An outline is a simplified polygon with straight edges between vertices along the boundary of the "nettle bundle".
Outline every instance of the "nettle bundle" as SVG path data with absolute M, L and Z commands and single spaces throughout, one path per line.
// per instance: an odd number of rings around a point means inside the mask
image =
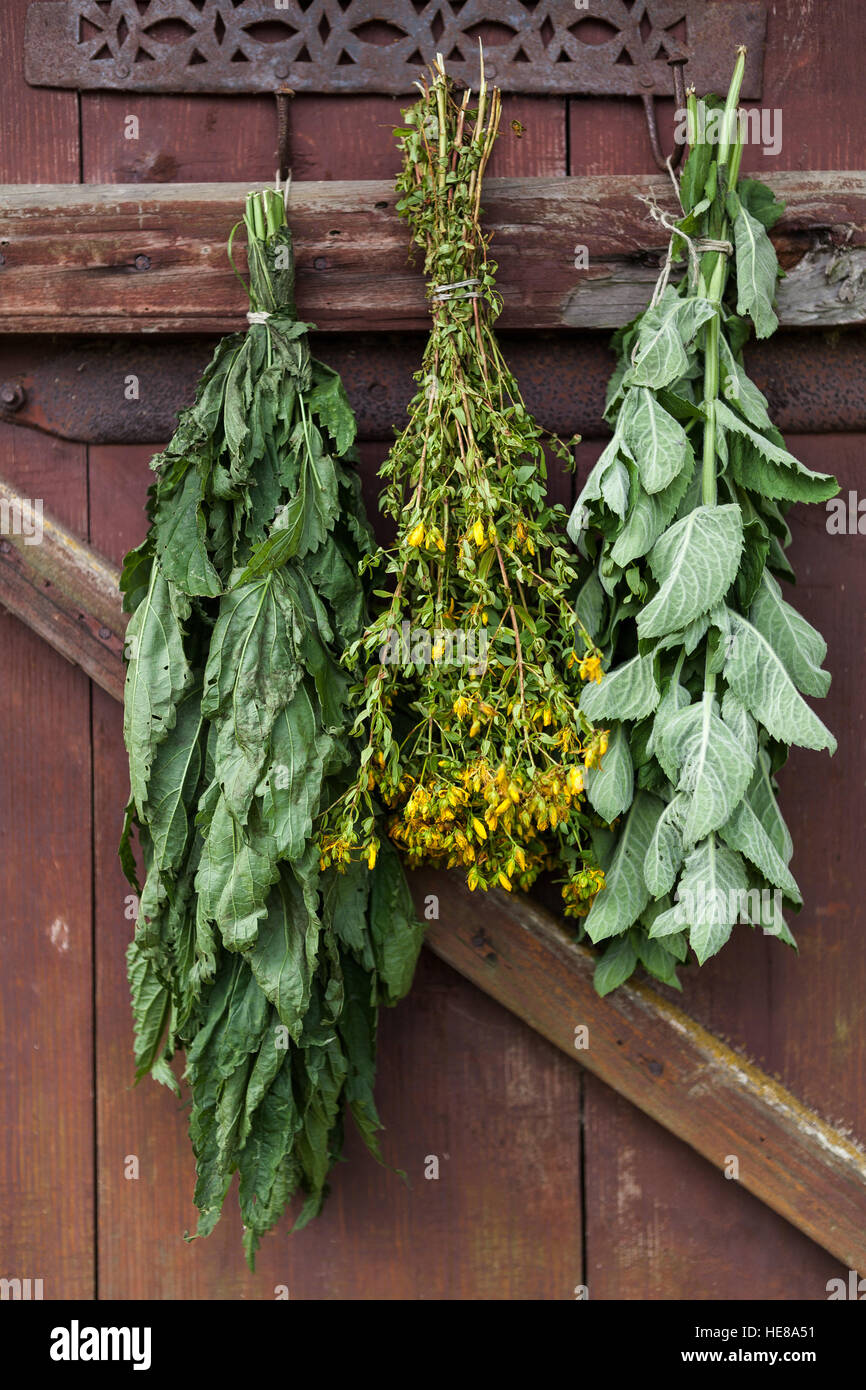
M 236 1169 L 248 1259 L 296 1191 L 307 1195 L 298 1225 L 320 1210 L 329 1169 L 340 1153 L 346 1105 L 374 1154 L 379 1126 L 373 1096 L 377 1007 L 400 998 L 410 984 L 420 938 L 397 853 L 389 846 L 373 871 L 356 864 L 346 873 L 321 870 L 314 828 L 317 817 L 357 776 L 357 755 L 348 734 L 347 684 L 340 657 L 363 630 L 365 606 L 358 564 L 372 546 L 354 463 L 355 422 L 338 376 L 310 356 L 307 328 L 294 314 L 292 246 L 281 194 L 250 194 L 246 214 L 251 309 L 249 331 L 222 340 L 167 450 L 154 459 L 147 539 L 126 560 L 122 581 L 129 623 L 124 730 L 130 765 L 131 796 L 121 853 L 130 880 L 137 885 L 129 832 L 135 824 L 146 871 L 135 935 L 129 949 L 137 1069 L 177 1088 L 169 1059 L 184 1048 L 191 1096 L 190 1133 L 197 1161 L 198 1235 L 212 1231 Z
M 546 504 L 546 466 L 541 429 L 529 415 L 491 327 L 500 309 L 487 239 L 480 226 L 482 180 L 501 117 L 499 95 L 482 80 L 475 108 L 467 90 L 458 100 L 440 62 L 397 133 L 404 158 L 398 207 L 423 255 L 434 320 L 406 425 L 383 467 L 382 509 L 397 523 L 397 542 L 370 560 L 382 568 L 391 587 L 377 590 L 382 610 L 350 653 L 367 675 L 356 695 L 362 706 L 354 731 L 364 744 L 359 778 L 332 811 L 323 843 L 323 863 L 346 863 L 359 853 L 373 862 L 378 847 L 377 810 L 381 798 L 392 809 L 389 833 L 412 865 L 461 866 L 471 888 L 529 888 L 543 868 L 561 875 L 570 912 L 584 912 L 604 880 L 590 855 L 583 803 L 584 764 L 597 761 L 606 746 L 579 711 L 580 680 L 599 673 L 600 655 L 576 623 L 569 597 L 577 577 L 564 537 L 565 511 Z
M 796 909 L 802 901 L 789 867 L 793 845 L 777 804 L 774 777 L 792 745 L 834 752 L 835 740 L 802 697 L 825 695 L 831 678 L 822 668 L 824 640 L 785 600 L 778 580 L 795 578 L 784 553 L 791 537 L 784 517 L 792 502 L 823 502 L 839 490 L 833 477 L 808 470 L 787 451 L 767 412 L 767 401 L 745 373 L 741 351 L 752 326 L 760 339 L 773 333 L 777 260 L 767 233 L 783 210 L 768 189 L 753 181 L 738 182 L 741 151 L 738 99 L 745 62 L 741 50 L 721 116 L 719 144 L 694 143 L 680 182 L 682 217 L 674 226 L 670 255 L 648 310 L 614 337 L 619 362 L 609 388 L 606 414 L 614 434 L 586 482 L 569 527 L 595 564 L 578 597 L 577 614 L 609 657 L 606 677 L 583 692 L 582 712 L 610 729 L 608 752 L 588 788 L 589 800 L 605 821 L 617 823 L 602 855 L 608 882 L 585 921 L 592 942 L 607 942 L 596 985 L 604 993 L 626 980 L 639 961 L 660 979 L 676 984 L 675 967 L 691 947 L 700 964 L 722 947 L 740 919 L 794 944 L 781 910 L 783 898 Z M 707 130 L 706 109 L 689 93 L 690 130 Z M 687 273 L 677 288 L 668 283 L 670 260 L 687 257 Z

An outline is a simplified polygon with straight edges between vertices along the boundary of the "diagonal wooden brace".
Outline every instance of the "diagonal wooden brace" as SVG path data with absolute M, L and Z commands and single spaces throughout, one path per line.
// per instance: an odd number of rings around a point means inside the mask
M 457 876 L 420 870 L 410 877 L 419 914 L 432 893 L 438 900 L 438 919 L 428 924 L 427 945 L 454 968 L 719 1168 L 732 1151 L 739 1155 L 741 1184 L 853 1270 L 866 1272 L 866 1152 L 807 1108 L 779 1084 L 646 985 L 629 983 L 604 1000 L 593 990 L 594 953 L 573 941 L 556 919 L 530 900 L 496 891 L 473 895 Z M 119 571 L 49 518 L 43 518 L 42 543 L 27 545 L 22 535 L 6 535 L 0 544 L 0 604 L 28 624 L 118 701 L 123 699 L 122 637 L 127 620 L 120 607 Z M 4 519 L 28 505 L 0 479 Z M 585 1047 L 576 1048 L 576 1029 L 586 1028 Z

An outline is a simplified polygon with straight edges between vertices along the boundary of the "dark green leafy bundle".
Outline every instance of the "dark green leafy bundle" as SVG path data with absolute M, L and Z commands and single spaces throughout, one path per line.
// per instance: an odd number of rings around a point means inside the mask
M 306 1197 L 297 1225 L 320 1210 L 329 1170 L 340 1153 L 347 1104 L 370 1149 L 378 1155 L 373 1079 L 378 1006 L 397 1001 L 409 986 L 420 941 L 397 852 L 386 843 L 374 869 L 358 863 L 342 874 L 320 868 L 315 821 L 357 773 L 341 654 L 362 633 L 366 609 L 357 567 L 372 546 L 354 463 L 355 420 L 337 374 L 310 357 L 306 325 L 294 317 L 292 248 L 281 195 L 249 195 L 246 211 L 251 310 L 249 331 L 222 340 L 168 448 L 154 459 L 147 539 L 126 558 L 122 581 L 129 623 L 124 727 L 132 791 L 120 856 L 137 888 L 129 831 L 135 824 L 146 871 L 135 935 L 128 952 L 138 1071 L 177 1088 L 169 1063 L 176 1049 L 185 1049 L 200 1236 L 212 1231 L 236 1170 L 248 1259 L 297 1191 Z
M 578 615 L 607 655 L 607 674 L 585 690 L 580 708 L 596 725 L 609 724 L 609 749 L 588 787 L 589 800 L 606 822 L 617 822 L 603 854 L 607 885 L 585 920 L 590 939 L 606 946 L 595 981 L 602 994 L 622 983 L 640 963 L 660 979 L 676 984 L 675 967 L 691 948 L 700 964 L 717 952 L 741 919 L 794 945 L 781 908 L 784 900 L 797 910 L 801 897 L 789 867 L 793 846 L 776 801 L 775 776 L 792 745 L 834 751 L 836 742 L 802 696 L 824 696 L 829 686 L 823 639 L 785 599 L 778 580 L 794 578 L 784 551 L 791 538 L 784 515 L 793 502 L 821 502 L 839 491 L 833 477 L 810 471 L 788 452 L 743 364 L 742 349 L 752 327 L 765 338 L 778 326 L 773 307 L 778 266 L 768 232 L 783 210 L 766 187 L 748 180 L 738 183 L 741 149 L 738 98 L 745 61 L 741 50 L 721 118 L 719 144 L 694 142 L 681 181 L 682 216 L 672 231 L 671 253 L 649 309 L 614 338 L 619 360 L 608 393 L 606 416 L 615 432 L 582 490 L 569 529 L 593 564 L 576 603 Z M 689 94 L 690 127 L 701 131 L 711 127 L 693 93 Z M 668 283 L 671 259 L 686 259 L 687 272 L 677 288 Z

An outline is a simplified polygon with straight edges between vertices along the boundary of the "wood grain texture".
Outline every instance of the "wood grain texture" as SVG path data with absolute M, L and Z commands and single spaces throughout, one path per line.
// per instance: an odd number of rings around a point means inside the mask
M 103 332 L 222 332 L 243 326 L 244 296 L 225 258 L 226 237 L 239 214 L 248 185 L 149 185 L 0 188 L 0 237 L 8 242 L 3 278 L 6 294 L 3 324 L 6 331 Z M 628 320 L 644 306 L 658 272 L 645 264 L 647 254 L 658 258 L 666 246 L 638 197 L 651 194 L 672 209 L 671 185 L 660 177 L 493 179 L 486 186 L 485 204 L 504 302 L 503 327 L 610 327 Z M 425 329 L 429 321 L 422 276 L 407 263 L 407 233 L 395 212 L 392 185 L 373 181 L 295 183 L 289 208 L 295 241 L 299 312 L 324 330 Z M 780 287 L 779 312 L 782 323 L 854 323 L 866 320 L 866 276 L 861 274 L 866 238 L 866 174 L 782 173 L 769 181 L 788 207 L 773 235 L 789 277 Z M 819 252 L 833 279 L 814 268 L 815 239 L 830 243 Z M 576 244 L 588 248 L 589 270 L 574 269 Z M 808 250 L 814 253 L 805 273 L 798 270 Z
M 495 889 L 480 903 L 459 880 L 424 871 L 411 875 L 417 904 L 432 892 L 439 895 L 441 922 L 432 924 L 426 940 L 433 950 L 587 1068 L 717 1166 L 724 1166 L 727 1154 L 738 1156 L 740 1184 L 852 1268 L 866 1267 L 866 1153 L 752 1065 L 647 986 L 629 983 L 601 1002 L 591 987 L 596 955 L 575 943 L 550 914 L 525 899 L 518 901 Z M 575 1030 L 582 1024 L 588 1028 L 588 1047 L 575 1052 Z
M 25 19 L 29 0 L 5 0 L 0 9 L 0 65 L 2 69 L 2 93 L 0 97 L 0 181 L 14 183 L 37 180 L 45 183 L 76 182 L 79 176 L 78 97 L 75 92 L 32 88 L 25 82 L 23 45 Z
M 7 532 L 0 544 L 0 593 L 6 606 L 62 656 L 77 665 L 102 688 L 122 699 L 122 672 L 118 659 L 122 652 L 126 618 L 118 609 L 118 573 L 74 534 L 19 493 L 5 480 L 0 478 L 0 506 L 19 529 L 23 518 L 26 529 Z
M 275 103 L 272 98 L 253 96 L 159 96 L 106 92 L 82 93 L 83 174 L 85 183 L 191 183 L 210 180 L 256 183 L 273 180 L 276 163 L 277 124 Z M 381 96 L 333 97 L 299 93 L 291 102 L 290 164 L 296 180 L 384 179 L 393 184 L 400 165 L 400 155 L 392 130 L 401 123 L 407 100 Z M 493 177 L 560 175 L 566 172 L 565 99 L 507 94 L 503 97 L 502 124 L 489 169 Z M 138 117 L 138 138 L 127 138 L 126 117 Z
M 92 1100 L 93 1051 L 89 685 L 83 673 L 51 651 L 39 638 L 6 612 L 0 613 L 0 697 L 4 726 L 0 764 L 0 951 L 3 959 L 0 1019 L 0 1273 L 5 1278 L 41 1278 L 45 1299 L 78 1299 L 94 1297 L 94 1186 Z M 4 470 L 28 498 L 43 497 L 78 535 L 86 534 L 86 475 L 84 447 L 52 442 L 2 426 L 0 434 Z

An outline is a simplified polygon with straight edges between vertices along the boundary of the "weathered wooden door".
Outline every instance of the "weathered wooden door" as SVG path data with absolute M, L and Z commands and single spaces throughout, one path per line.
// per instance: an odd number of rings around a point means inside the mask
M 376 1167 L 353 1139 L 322 1219 L 290 1239 L 285 1222 L 265 1241 L 254 1276 L 243 1266 L 238 1218 L 231 1209 L 208 1242 L 182 1241 L 195 1219 L 184 1107 L 149 1082 L 133 1090 L 124 952 L 132 927 L 115 850 L 128 786 L 118 705 L 14 618 L 2 613 L 0 683 L 4 728 L 0 766 L 3 1162 L 0 1171 L 0 1276 L 44 1279 L 45 1298 L 273 1298 L 279 1285 L 300 1299 L 570 1299 L 582 1284 L 592 1299 L 823 1299 L 838 1263 L 724 1176 L 724 1153 L 714 1168 L 429 954 L 424 954 L 412 994 L 381 1027 L 379 1094 L 388 1162 L 410 1178 Z M 797 925 L 800 957 L 745 930 L 719 960 L 686 975 L 685 1008 L 745 1051 L 829 1119 L 866 1135 L 866 910 L 857 879 L 866 823 L 863 687 L 864 535 L 829 535 L 821 508 L 793 520 L 801 608 L 828 636 L 834 681 L 825 716 L 840 740 L 835 761 L 798 752 L 783 775 L 783 807 L 797 845 L 794 865 L 807 905 Z M 4 91 L 0 97 L 0 181 L 12 183 L 263 181 L 274 176 L 274 109 L 269 97 L 82 93 L 31 88 L 23 79 L 24 0 L 7 0 L 0 15 Z M 762 107 L 783 112 L 782 147 L 772 156 L 750 148 L 744 166 L 752 171 L 862 168 L 866 97 L 861 72 L 866 10 L 854 0 L 826 5 L 782 0 L 769 7 Z M 0 423 L 0 472 L 114 562 L 143 535 L 148 462 L 161 437 L 130 444 L 81 443 L 15 423 Z M 865 330 L 814 330 L 783 335 L 765 365 L 777 411 L 805 463 L 838 474 L 844 494 L 863 488 Z M 509 97 L 492 175 L 632 174 L 654 170 L 640 104 L 599 97 Z M 392 97 L 299 95 L 293 103 L 291 163 L 298 180 L 392 177 L 400 101 Z M 375 470 L 400 415 L 375 353 L 336 333 L 318 346 L 367 402 L 364 460 L 368 504 L 375 509 Z M 567 408 L 575 383 L 566 376 L 544 390 L 534 351 L 598 372 L 604 335 L 561 335 L 505 341 L 525 371 L 529 405 Z M 3 381 L 56 369 L 59 397 L 78 389 L 60 343 L 47 335 L 6 337 L 0 344 Z M 81 394 L 116 417 L 125 386 L 122 357 L 79 375 Z M 578 455 L 581 476 L 600 448 L 590 436 Z M 672 102 L 659 104 L 662 139 L 671 127 Z M 399 352 L 421 355 L 414 337 Z

